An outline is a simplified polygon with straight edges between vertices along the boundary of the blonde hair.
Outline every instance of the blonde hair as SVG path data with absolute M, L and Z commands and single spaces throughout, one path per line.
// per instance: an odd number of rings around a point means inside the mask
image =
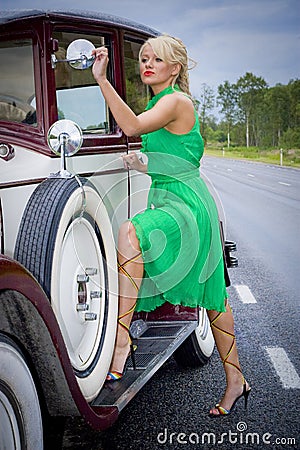
M 191 96 L 189 84 L 188 64 L 190 60 L 188 57 L 186 48 L 182 41 L 179 39 L 166 34 L 163 34 L 153 38 L 149 38 L 142 46 L 139 53 L 139 59 L 141 62 L 141 56 L 144 49 L 146 45 L 150 45 L 157 56 L 165 62 L 171 64 L 175 64 L 179 63 L 181 67 L 180 71 L 173 80 L 172 85 L 178 84 L 179 88 L 184 92 Z

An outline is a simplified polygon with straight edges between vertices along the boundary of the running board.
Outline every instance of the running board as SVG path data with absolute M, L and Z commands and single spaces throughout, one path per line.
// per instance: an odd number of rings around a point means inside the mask
M 144 328 L 141 335 L 136 339 L 134 339 L 134 344 L 138 344 L 135 353 L 136 371 L 133 368 L 130 356 L 127 361 L 125 373 L 121 380 L 105 383 L 97 398 L 92 401 L 91 406 L 98 408 L 112 406 L 116 407 L 120 412 L 155 373 L 169 358 L 175 351 L 198 326 L 197 321 L 179 322 L 144 322 Z

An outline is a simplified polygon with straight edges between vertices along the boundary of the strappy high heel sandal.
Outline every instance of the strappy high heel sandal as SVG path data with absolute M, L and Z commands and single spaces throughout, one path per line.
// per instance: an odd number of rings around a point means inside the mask
M 236 404 L 239 399 L 244 398 L 244 401 L 245 409 L 247 409 L 248 398 L 251 391 L 251 387 L 247 387 L 244 377 L 243 376 L 244 381 L 243 382 L 243 390 L 242 394 L 237 397 L 233 403 L 230 409 L 230 410 L 224 408 L 218 404 L 215 405 L 215 407 L 219 412 L 219 414 L 210 413 L 209 416 L 213 418 L 219 417 L 225 415 L 229 415 L 233 411 Z
M 221 311 L 211 322 L 211 326 L 215 329 L 227 336 L 232 338 L 232 342 L 228 351 L 224 358 L 221 358 L 223 365 L 227 364 L 232 366 L 236 368 L 240 372 L 242 379 L 242 383 L 243 389 L 242 394 L 237 397 L 234 401 L 230 409 L 226 409 L 219 404 L 219 403 L 214 406 L 219 412 L 219 414 L 209 413 L 209 416 L 213 418 L 220 417 L 225 415 L 229 415 L 233 410 L 236 405 L 237 401 L 243 397 L 244 401 L 245 409 L 247 408 L 248 400 L 249 395 L 251 391 L 251 386 L 250 388 L 249 384 L 247 389 L 247 384 L 239 366 L 238 366 L 232 362 L 228 361 L 228 359 L 233 349 L 235 342 L 235 335 L 222 329 L 216 325 L 216 322 L 220 317 L 223 313 Z M 226 305 L 227 307 L 227 302 Z M 230 309 L 230 305 L 229 306 Z
M 137 347 L 133 344 L 132 337 L 130 331 L 130 327 L 123 322 L 122 319 L 133 312 L 135 308 L 136 302 L 130 309 L 118 317 L 118 324 L 126 330 L 128 334 L 130 349 L 128 356 L 130 355 L 132 361 L 133 369 L 136 370 L 135 354 L 134 353 Z M 134 280 L 125 268 L 125 266 L 135 261 L 141 256 L 141 252 L 137 254 L 137 255 L 121 264 L 118 262 L 118 267 L 119 271 L 123 273 L 130 281 L 133 286 L 138 293 L 139 288 Z M 111 371 L 107 373 L 106 381 L 116 381 L 121 379 L 124 374 L 124 372 Z

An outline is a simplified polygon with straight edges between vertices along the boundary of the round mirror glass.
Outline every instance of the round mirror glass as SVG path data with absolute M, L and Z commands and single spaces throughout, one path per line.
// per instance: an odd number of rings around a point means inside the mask
M 92 51 L 96 48 L 91 42 L 85 39 L 78 39 L 72 42 L 71 42 L 67 49 L 66 58 L 71 66 L 75 69 L 85 69 L 89 67 L 93 64 L 95 58 L 92 55 Z
M 65 119 L 63 119 L 56 122 L 49 128 L 47 138 L 48 145 L 51 150 L 57 155 L 61 155 L 62 148 L 64 148 L 65 156 L 71 156 L 75 154 L 81 147 L 83 139 L 82 132 L 80 128 L 77 124 L 72 121 Z

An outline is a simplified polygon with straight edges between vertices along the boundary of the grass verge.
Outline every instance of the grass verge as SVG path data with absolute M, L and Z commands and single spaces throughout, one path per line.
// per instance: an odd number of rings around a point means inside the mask
M 282 150 L 282 156 L 279 154 L 281 153 L 279 149 L 271 150 L 260 149 L 256 147 L 234 147 L 226 148 L 228 147 L 221 148 L 208 143 L 205 148 L 205 154 L 211 156 L 222 157 L 236 159 L 244 159 L 259 162 L 271 164 L 287 166 L 291 167 L 300 168 L 300 149 Z

